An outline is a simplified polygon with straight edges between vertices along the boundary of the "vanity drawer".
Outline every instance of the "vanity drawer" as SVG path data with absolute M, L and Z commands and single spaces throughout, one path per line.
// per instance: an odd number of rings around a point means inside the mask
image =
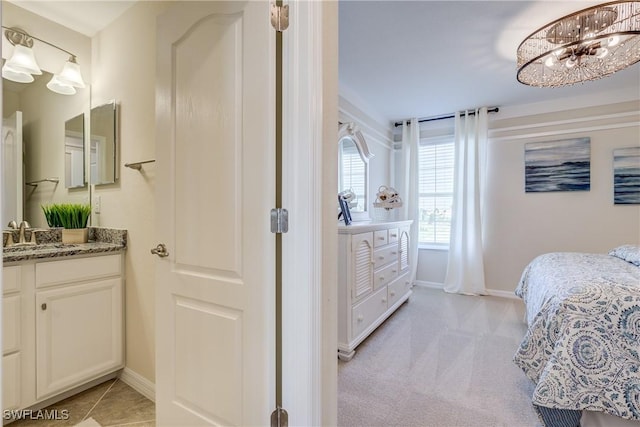
M 21 295 L 3 296 L 2 305 L 2 345 L 3 355 L 20 349 L 21 325 Z
M 387 230 L 377 230 L 379 231 L 374 231 L 374 247 L 380 247 L 386 245 L 388 242 L 388 235 Z
M 90 257 L 49 262 L 37 263 L 35 274 L 36 288 L 41 288 L 78 281 L 84 281 L 102 278 L 121 274 L 122 269 L 121 254 L 111 255 Z
M 9 266 L 7 267 L 3 267 L 3 275 L 2 279 L 3 295 L 11 292 L 16 292 L 20 290 L 21 274 L 21 266 Z
M 385 288 L 373 294 L 364 301 L 352 308 L 352 340 L 358 336 L 387 310 L 387 289 Z
M 398 258 L 398 249 L 396 245 L 383 248 L 376 249 L 374 253 L 374 270 L 393 262 L 397 262 Z
M 378 271 L 374 272 L 374 288 L 378 289 L 381 287 L 386 285 L 396 278 L 398 274 L 398 267 L 396 263 L 393 263 Z
M 394 243 L 398 241 L 399 236 L 399 232 L 397 228 L 393 228 L 388 230 L 388 243 Z

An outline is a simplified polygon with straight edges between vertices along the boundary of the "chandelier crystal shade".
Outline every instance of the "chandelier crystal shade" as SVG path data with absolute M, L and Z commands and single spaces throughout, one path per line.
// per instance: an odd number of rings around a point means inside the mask
M 539 29 L 525 39 L 517 49 L 517 80 L 524 84 L 537 87 L 558 87 L 602 78 L 632 65 L 640 61 L 640 1 L 615 1 L 584 9 L 559 19 Z

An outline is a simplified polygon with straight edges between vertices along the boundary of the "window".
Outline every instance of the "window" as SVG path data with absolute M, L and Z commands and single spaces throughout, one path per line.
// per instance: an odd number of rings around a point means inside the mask
M 443 140 L 431 141 L 422 140 L 419 149 L 419 184 L 418 188 L 419 196 L 419 243 L 437 246 L 448 247 L 450 238 L 454 177 L 454 142 L 452 138 Z

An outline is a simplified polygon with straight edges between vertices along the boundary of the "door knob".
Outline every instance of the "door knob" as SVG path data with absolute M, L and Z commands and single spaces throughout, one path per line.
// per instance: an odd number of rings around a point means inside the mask
M 165 244 L 161 243 L 159 243 L 156 247 L 150 250 L 151 254 L 157 255 L 158 256 L 162 258 L 168 256 L 169 254 L 167 251 Z

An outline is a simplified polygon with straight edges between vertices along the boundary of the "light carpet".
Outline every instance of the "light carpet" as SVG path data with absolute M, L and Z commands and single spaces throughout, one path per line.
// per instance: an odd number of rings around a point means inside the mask
M 440 290 L 416 286 L 409 302 L 405 304 L 357 348 L 355 357 L 349 362 L 339 362 L 338 391 L 338 425 L 343 426 L 464 427 L 517 426 L 537 427 L 541 425 L 530 403 L 534 386 L 511 360 L 526 329 L 523 319 L 524 307 L 520 301 L 494 297 L 478 297 L 448 294 Z

